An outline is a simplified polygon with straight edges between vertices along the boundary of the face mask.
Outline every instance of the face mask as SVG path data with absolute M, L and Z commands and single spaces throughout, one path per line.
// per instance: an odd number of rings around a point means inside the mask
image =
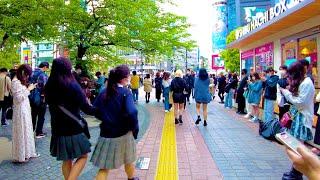
M 282 77 L 286 75 L 286 71 L 282 70 L 280 70 L 280 74 Z

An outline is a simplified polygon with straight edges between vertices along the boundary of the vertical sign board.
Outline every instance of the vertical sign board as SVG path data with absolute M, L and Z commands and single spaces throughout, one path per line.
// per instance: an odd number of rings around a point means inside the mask
M 27 64 L 31 64 L 32 62 L 28 60 L 31 60 L 31 52 L 30 47 L 26 47 L 24 48 L 23 49 L 23 55 L 24 63 Z
M 212 57 L 212 68 L 213 70 L 224 69 L 224 62 L 218 54 L 213 54 Z

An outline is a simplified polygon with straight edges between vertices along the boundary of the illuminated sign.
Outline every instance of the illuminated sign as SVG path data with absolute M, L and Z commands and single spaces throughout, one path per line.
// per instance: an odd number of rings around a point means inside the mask
M 263 13 L 260 17 L 253 20 L 251 22 L 244 26 L 236 30 L 236 39 L 238 39 L 242 37 L 255 29 L 259 27 L 265 23 L 273 19 L 281 14 L 285 12 L 289 9 L 295 6 L 303 1 L 304 0 L 280 0 L 279 4 L 278 2 L 274 7 L 272 7 L 267 11 Z

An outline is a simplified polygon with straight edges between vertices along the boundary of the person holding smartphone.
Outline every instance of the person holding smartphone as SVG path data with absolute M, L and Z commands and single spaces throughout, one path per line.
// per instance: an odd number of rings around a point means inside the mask
M 248 97 L 248 102 L 252 107 L 252 114 L 253 118 L 248 121 L 255 122 L 257 122 L 259 119 L 259 105 L 261 100 L 262 92 L 262 82 L 258 73 L 256 71 L 253 75 L 251 80 L 249 81 L 248 82 L 248 88 L 249 92 Z
M 18 68 L 16 76 L 13 78 L 11 91 L 13 96 L 13 114 L 12 123 L 13 121 L 12 128 L 12 152 L 13 162 L 23 163 L 28 161 L 31 158 L 39 157 L 39 154 L 36 154 L 35 141 L 32 129 L 32 122 L 30 102 L 28 97 L 30 93 L 36 86 L 36 84 L 28 84 L 28 80 L 31 74 L 32 74 L 32 70 L 30 66 L 25 63 Z
M 306 71 L 303 65 L 298 61 L 293 64 L 289 67 L 288 71 L 289 89 L 280 88 L 281 93 L 284 95 L 285 99 L 289 101 L 292 105 L 289 111 L 293 118 L 291 127 L 289 131 L 290 134 L 302 142 L 308 141 L 313 139 L 312 128 L 313 117 L 314 111 L 314 104 L 312 101 L 314 98 L 315 93 L 315 89 L 312 80 L 307 76 Z M 297 170 L 293 167 L 292 167 L 291 171 L 283 174 L 283 180 L 290 180 L 294 179 L 298 180 L 302 180 L 302 173 Z

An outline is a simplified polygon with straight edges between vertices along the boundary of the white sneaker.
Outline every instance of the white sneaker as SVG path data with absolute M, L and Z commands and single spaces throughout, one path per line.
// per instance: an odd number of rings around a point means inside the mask
M 251 115 L 249 113 L 245 115 L 244 118 L 248 118 L 247 119 L 251 117 Z
M 254 123 L 258 121 L 258 118 L 256 117 L 254 117 L 249 120 L 249 121 Z
M 165 113 L 168 113 L 170 111 L 166 110 L 165 109 Z

